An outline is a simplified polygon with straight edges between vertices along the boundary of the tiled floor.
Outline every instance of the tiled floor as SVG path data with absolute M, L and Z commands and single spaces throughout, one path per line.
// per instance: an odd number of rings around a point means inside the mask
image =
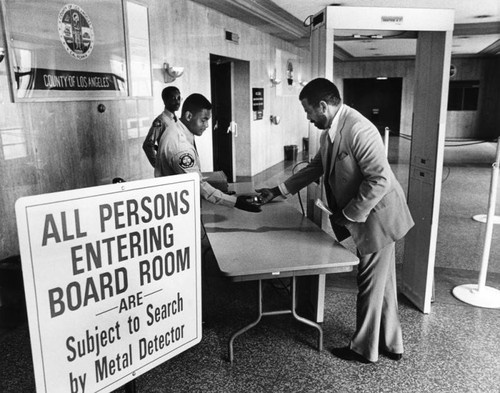
M 354 274 L 329 275 L 327 279 L 325 320 L 323 324 L 325 350 L 319 352 L 315 349 L 316 333 L 314 329 L 296 323 L 288 316 L 265 317 L 260 324 L 237 339 L 235 343 L 235 363 L 231 366 L 227 360 L 227 343 L 231 333 L 254 318 L 255 306 L 253 300 L 256 283 L 226 283 L 216 276 L 209 276 L 205 288 L 205 321 L 201 343 L 136 379 L 137 392 L 146 393 L 173 392 L 408 392 L 500 392 L 500 310 L 477 308 L 461 302 L 450 294 L 455 285 L 477 282 L 485 225 L 470 219 L 476 213 L 486 213 L 491 169 L 495 156 L 495 144 L 483 144 L 446 148 L 435 277 L 435 300 L 430 314 L 424 315 L 413 307 L 404 297 L 400 297 L 400 308 L 405 346 L 405 357 L 398 363 L 382 357 L 377 364 L 364 365 L 339 360 L 328 351 L 331 347 L 346 345 L 354 329 L 356 287 Z M 0 334 L 0 393 L 35 392 L 27 325 L 22 325 Z M 391 163 L 404 189 L 407 179 L 409 140 L 391 138 Z M 500 252 L 499 229 L 494 229 L 487 284 L 500 289 Z M 291 172 L 292 163 L 286 161 L 253 178 L 254 185 L 275 185 Z M 288 293 L 280 287 L 281 281 L 265 287 L 272 295 L 273 305 L 287 301 Z M 297 199 L 290 199 L 290 203 L 298 206 Z M 397 259 L 401 263 L 401 251 Z

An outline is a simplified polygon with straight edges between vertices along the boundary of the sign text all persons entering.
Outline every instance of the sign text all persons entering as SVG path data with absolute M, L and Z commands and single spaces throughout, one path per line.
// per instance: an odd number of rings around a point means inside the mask
M 201 337 L 200 213 L 199 177 L 194 173 L 21 198 L 15 203 L 24 281 L 26 295 L 37 392 L 110 392 L 145 372 L 200 342 Z

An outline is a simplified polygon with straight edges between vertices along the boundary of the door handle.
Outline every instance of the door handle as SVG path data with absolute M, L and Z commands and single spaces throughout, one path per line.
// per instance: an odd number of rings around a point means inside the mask
M 234 135 L 234 137 L 238 137 L 238 126 L 236 122 L 235 121 L 231 121 L 228 127 L 227 132 L 228 133 L 233 133 Z

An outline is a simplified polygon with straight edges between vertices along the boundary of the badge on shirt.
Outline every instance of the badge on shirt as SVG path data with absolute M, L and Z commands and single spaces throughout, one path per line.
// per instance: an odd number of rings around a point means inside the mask
M 189 153 L 184 153 L 186 154 L 182 154 L 179 158 L 179 166 L 184 169 L 187 169 L 193 167 L 194 165 L 195 160 L 193 156 Z

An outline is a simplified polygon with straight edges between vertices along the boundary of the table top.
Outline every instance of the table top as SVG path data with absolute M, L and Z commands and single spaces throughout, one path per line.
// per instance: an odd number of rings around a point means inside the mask
M 220 269 L 224 275 L 235 281 L 246 281 L 262 279 L 343 272 L 350 271 L 360 262 L 358 258 L 303 215 L 290 204 L 279 199 L 262 206 L 262 212 L 254 213 L 212 204 L 202 201 L 202 220 Z

